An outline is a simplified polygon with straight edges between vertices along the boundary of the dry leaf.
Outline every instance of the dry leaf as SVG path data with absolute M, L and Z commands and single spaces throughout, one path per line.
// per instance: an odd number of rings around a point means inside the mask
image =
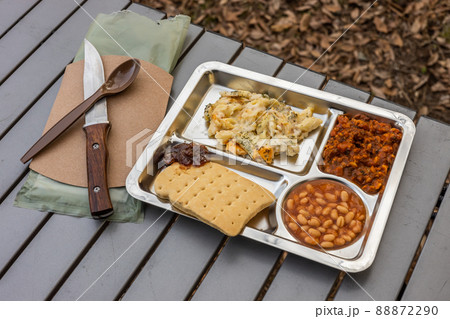
M 385 20 L 378 17 L 375 17 L 374 19 L 374 23 L 376 27 L 377 31 L 384 33 L 387 33 L 388 31 L 387 27 L 383 20 Z
M 309 5 L 304 5 L 299 7 L 298 8 L 297 6 L 296 11 L 303 12 L 301 11 L 306 11 L 311 9 L 311 6 Z
M 338 2 L 337 3 L 329 5 L 325 5 L 324 7 L 329 11 L 335 13 L 341 11 L 342 9 Z
M 431 55 L 427 63 L 427 66 L 431 66 L 435 64 L 439 59 L 439 54 L 436 52 L 432 54 Z
M 417 17 L 414 21 L 413 25 L 411 27 L 410 31 L 413 33 L 418 33 L 420 30 L 421 26 L 420 17 Z
M 324 36 L 321 38 L 320 45 L 323 49 L 328 49 L 330 45 L 329 39 L 325 36 Z
M 391 40 L 393 44 L 399 47 L 403 47 L 403 41 L 399 34 L 396 32 L 394 32 L 391 37 Z
M 271 29 L 275 32 L 281 32 L 293 26 L 293 22 L 291 18 L 287 17 L 283 17 L 285 18 L 280 19 L 277 23 L 271 26 Z
M 419 89 L 421 87 L 428 81 L 429 77 L 429 75 L 424 76 L 426 77 L 422 77 L 420 81 L 413 87 L 413 91 L 415 91 Z
M 449 89 L 449 88 L 444 86 L 441 82 L 436 82 L 433 86 L 432 84 L 431 91 L 433 92 L 448 91 Z
M 392 88 L 392 79 L 390 78 L 386 80 L 385 81 L 384 83 L 386 87 L 391 88 Z
M 264 37 L 265 33 L 262 30 L 258 29 L 253 29 L 250 33 L 250 37 L 255 40 L 258 40 Z
M 303 14 L 301 19 L 300 21 L 300 25 L 299 27 L 301 32 L 303 32 L 307 30 L 309 26 L 311 16 L 310 13 L 307 13 Z
M 359 16 L 360 12 L 358 8 L 354 8 L 351 12 L 350 15 L 353 20 L 356 20 Z
M 371 84 L 370 83 L 370 88 L 372 92 L 375 95 L 382 98 L 386 98 L 386 97 L 382 89 Z

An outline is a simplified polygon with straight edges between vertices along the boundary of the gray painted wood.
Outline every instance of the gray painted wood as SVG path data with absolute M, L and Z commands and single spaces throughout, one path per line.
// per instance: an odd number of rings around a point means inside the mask
M 193 285 L 203 271 L 203 267 L 207 264 L 217 247 L 219 242 L 224 236 L 218 231 L 198 221 L 180 216 L 166 236 L 127 291 L 122 300 L 184 300 L 187 296 Z
M 243 237 L 235 237 L 230 239 L 215 262 L 193 297 L 193 300 L 254 300 L 265 281 L 277 259 L 281 252 L 280 250 Z
M 342 83 L 334 80 L 329 80 L 324 88 L 325 91 L 360 101 L 365 102 L 369 99 L 370 95 L 370 93 L 361 90 Z
M 302 67 L 291 63 L 287 63 L 277 75 L 279 78 L 299 84 L 318 89 L 322 86 L 326 78 L 324 75 L 315 72 L 310 70 L 308 70 Z
M 190 24 L 182 50 L 181 55 L 186 54 L 191 47 L 194 42 L 200 37 L 204 30 L 199 26 L 192 24 Z
M 295 255 L 289 254 L 286 258 L 275 278 L 269 288 L 263 300 L 325 300 L 338 274 L 337 270 L 317 263 Z
M 197 66 L 204 62 L 213 61 L 228 62 L 241 45 L 239 42 L 219 36 L 210 32 L 205 32 L 200 38 L 195 45 L 177 66 L 172 73 L 174 77 L 174 80 L 171 92 L 172 99 L 169 99 L 168 105 L 169 109 L 173 105 L 174 101 L 183 88 Z
M 42 221 L 46 218 L 47 214 L 42 212 L 28 210 L 16 207 L 13 207 L 14 198 L 25 181 L 25 179 L 17 185 L 4 201 L 0 204 L 0 273 L 4 271 L 4 268 L 7 264 L 29 237 Z
M 370 104 L 388 109 L 392 111 L 398 112 L 402 113 L 406 115 L 410 118 L 413 119 L 415 116 L 416 112 L 413 110 L 397 104 L 393 102 L 385 100 L 381 98 L 375 97 L 371 102 Z
M 16 121 L 27 108 L 31 106 L 33 102 L 52 82 L 56 80 L 63 70 L 66 65 L 71 62 L 92 20 L 82 9 L 79 9 L 45 42 L 0 86 L 0 136 L 7 130 L 10 125 Z M 129 3 L 125 0 L 112 0 L 107 2 L 99 0 L 90 0 L 83 7 L 90 15 L 95 17 L 98 13 L 102 12 L 106 13 L 122 9 Z
M 450 190 L 447 190 L 445 197 L 439 209 L 438 213 L 419 259 L 409 282 L 404 293 L 402 300 L 409 300 L 450 301 L 450 272 L 449 268 L 450 262 L 450 242 L 448 232 L 450 228 Z
M 368 270 L 351 275 L 375 300 L 395 300 L 401 288 L 409 267 L 442 188 L 450 165 L 450 131 L 447 125 L 422 117 L 418 123 L 415 137 L 397 194 L 391 210 L 377 255 L 373 264 Z M 336 300 L 371 300 L 350 278 L 345 278 L 336 295 Z
M 2 62 L 0 65 L 0 82 L 2 82 L 9 73 L 20 64 L 20 62 L 38 46 L 42 40 L 50 34 L 61 22 L 65 20 L 72 11 L 79 7 L 74 0 L 44 0 L 35 7 L 22 19 L 1 39 L 0 46 L 0 55 L 2 58 Z
M 145 208 L 145 219 L 142 224 L 122 223 L 113 223 L 109 225 L 69 277 L 58 291 L 53 300 L 94 300 L 113 300 L 117 295 L 125 284 L 146 254 L 154 244 L 156 240 L 169 222 L 173 214 L 162 209 L 148 205 Z
M 195 294 L 192 300 L 253 300 L 261 287 L 280 253 L 280 250 L 240 237 L 236 237 L 230 239 Z M 233 65 L 268 75 L 274 74 L 282 62 L 282 60 L 256 50 L 249 48 L 245 48 L 234 61 Z
M 249 47 L 245 47 L 243 50 L 235 60 L 232 65 L 243 68 L 249 70 L 261 73 L 268 75 L 273 75 L 282 63 L 282 59 L 280 59 Z
M 77 257 L 98 229 L 100 222 L 89 219 L 77 219 L 69 216 L 57 215 L 55 213 L 26 248 L 1 280 L 0 289 L 0 300 L 44 300 Z
M 126 9 L 145 16 L 153 20 L 158 20 L 163 19 L 166 15 L 163 11 L 156 10 L 150 7 L 137 3 L 133 3 Z
M 2 173 L 0 176 L 0 199 L 5 194 L 16 179 L 27 170 L 28 166 L 21 163 L 20 159 L 25 153 L 35 142 L 41 135 L 61 83 L 62 77 L 34 104 L 32 109 L 24 115 L 8 133 L 4 136 L 0 142 L 0 170 Z
M 29 10 L 40 0 L 23 0 L 19 1 L 1 0 L 0 3 L 0 37 L 6 31 L 10 28 Z
M 281 267 L 264 297 L 264 300 L 324 300 L 327 296 L 331 287 L 340 271 L 311 261 L 308 261 L 298 256 L 288 255 Z M 339 95 L 351 98 L 362 94 L 357 89 L 343 85 L 339 90 Z M 328 86 L 329 81 L 323 90 L 327 91 L 336 89 L 335 85 Z M 308 78 L 304 78 L 305 83 L 309 83 Z M 320 81 L 316 81 L 318 84 Z
M 202 271 L 223 237 L 221 233 L 199 222 L 180 217 L 168 233 L 154 254 L 147 263 L 142 271 L 128 290 L 124 298 L 128 300 L 181 300 L 186 298 Z M 174 81 L 171 94 L 173 98 L 176 98 L 195 68 L 203 62 L 214 60 L 224 62 L 229 61 L 240 47 L 240 43 L 206 31 L 174 70 Z M 183 275 L 182 279 L 173 279 Z

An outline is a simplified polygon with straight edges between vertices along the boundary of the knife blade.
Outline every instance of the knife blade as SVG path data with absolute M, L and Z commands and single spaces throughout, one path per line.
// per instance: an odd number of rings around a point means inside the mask
M 88 186 L 89 202 L 91 214 L 94 219 L 98 219 L 105 218 L 113 214 L 113 208 L 110 198 L 107 180 L 107 168 L 108 154 L 106 142 L 106 138 L 110 128 L 107 113 L 107 108 L 106 97 L 97 102 L 85 115 L 85 125 L 83 126 L 86 136 L 86 154 L 87 164 Z M 83 78 L 84 98 L 87 98 L 97 91 L 105 81 L 103 65 L 100 55 L 94 46 L 86 39 L 84 41 L 85 48 L 84 49 L 85 57 Z

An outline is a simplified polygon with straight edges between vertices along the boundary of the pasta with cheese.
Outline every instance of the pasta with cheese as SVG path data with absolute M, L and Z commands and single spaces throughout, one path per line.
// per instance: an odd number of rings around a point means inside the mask
M 226 147 L 227 151 L 240 156 L 248 155 L 254 160 L 272 163 L 274 156 L 285 153 L 289 156 L 296 156 L 299 152 L 299 143 L 312 131 L 319 127 L 322 123 L 321 119 L 313 117 L 313 107 L 308 107 L 301 112 L 296 112 L 284 103 L 272 98 L 265 94 L 252 93 L 248 91 L 221 92 L 221 97 L 214 103 L 207 105 L 204 112 L 205 119 L 209 125 L 208 130 L 208 135 L 215 138 Z

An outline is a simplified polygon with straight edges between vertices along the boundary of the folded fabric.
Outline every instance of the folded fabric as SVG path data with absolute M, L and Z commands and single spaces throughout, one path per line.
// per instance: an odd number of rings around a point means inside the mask
M 181 52 L 190 22 L 190 17 L 179 15 L 170 19 L 155 21 L 130 11 L 121 11 L 110 14 L 99 14 L 91 25 L 86 35 L 87 39 L 94 45 L 101 55 L 124 55 L 148 61 L 169 72 L 174 68 Z M 91 217 L 89 206 L 87 189 L 58 182 L 30 170 L 27 180 L 16 196 L 14 206 L 81 217 Z M 114 214 L 107 220 L 121 222 L 142 222 L 144 217 L 142 211 L 142 203 L 129 195 L 124 187 L 110 188 L 110 195 L 114 210 Z M 84 45 L 82 44 L 73 62 L 84 59 Z
M 88 196 L 87 188 L 73 186 L 55 181 L 40 174 L 34 171 L 30 171 L 27 179 L 17 195 L 15 205 L 24 208 L 35 209 L 40 211 L 61 213 L 72 216 L 91 218 L 88 200 L 85 200 Z M 110 188 L 109 191 L 114 210 L 114 214 L 108 218 L 109 221 L 120 222 L 132 222 L 139 223 L 143 221 L 144 217 L 142 213 L 142 202 L 136 200 L 125 191 L 123 187 L 118 188 Z
M 150 19 L 130 11 L 122 11 L 110 14 L 99 14 L 91 25 L 85 37 L 93 44 L 101 55 L 124 55 L 144 60 L 156 65 L 170 73 L 176 65 L 181 52 L 190 22 L 190 17 L 182 15 L 178 15 L 174 18 L 156 21 Z M 75 57 L 74 62 L 84 59 L 84 44 L 82 44 Z

